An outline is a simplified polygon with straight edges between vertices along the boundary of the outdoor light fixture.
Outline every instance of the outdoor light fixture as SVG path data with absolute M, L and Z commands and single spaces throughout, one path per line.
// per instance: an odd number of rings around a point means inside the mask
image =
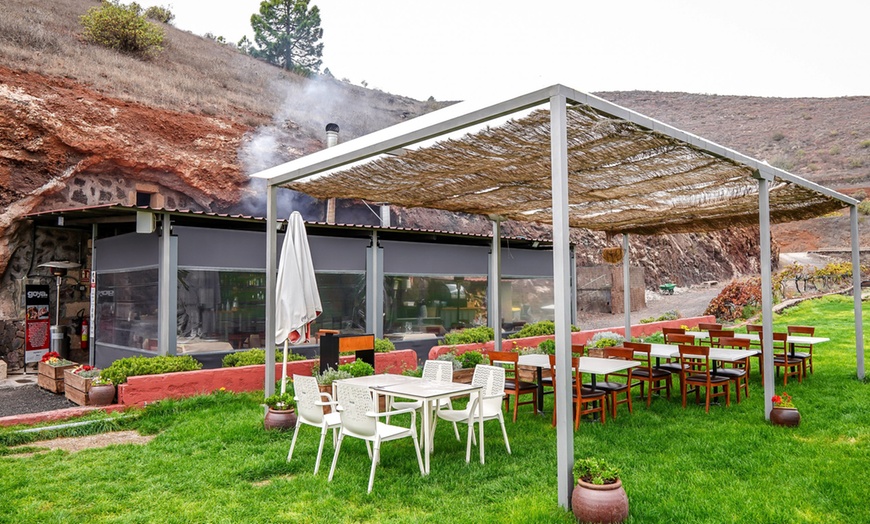
M 63 277 L 67 275 L 68 270 L 71 269 L 80 267 L 80 263 L 65 261 L 51 261 L 39 265 L 39 267 L 45 267 L 49 268 L 51 275 L 56 277 L 57 292 L 56 295 L 56 309 L 55 328 L 59 323 L 59 302 L 60 296 L 59 291 Z

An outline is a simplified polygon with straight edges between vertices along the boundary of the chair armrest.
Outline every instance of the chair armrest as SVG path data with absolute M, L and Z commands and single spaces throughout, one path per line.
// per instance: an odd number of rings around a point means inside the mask
M 330 393 L 322 392 L 320 394 L 321 398 L 326 398 L 326 401 L 321 400 L 315 401 L 315 405 L 320 406 L 337 406 L 338 402 L 334 400 Z
M 381 412 L 377 412 L 369 411 L 365 415 L 378 418 L 388 416 L 392 416 L 407 413 L 412 413 L 412 415 L 416 413 L 416 410 L 412 408 L 407 408 L 391 411 Z

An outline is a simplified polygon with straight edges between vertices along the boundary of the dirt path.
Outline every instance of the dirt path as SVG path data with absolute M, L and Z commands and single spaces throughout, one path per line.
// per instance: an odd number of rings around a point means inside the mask
M 631 312 L 631 324 L 639 324 L 641 319 L 658 317 L 669 311 L 677 311 L 681 317 L 701 316 L 711 300 L 717 296 L 725 284 L 719 283 L 713 286 L 698 286 L 687 288 L 676 287 L 673 295 L 663 295 L 658 292 L 646 291 L 646 307 L 639 311 Z M 621 327 L 624 323 L 624 318 L 622 314 L 587 314 L 578 319 L 581 329 L 596 329 L 608 327 Z

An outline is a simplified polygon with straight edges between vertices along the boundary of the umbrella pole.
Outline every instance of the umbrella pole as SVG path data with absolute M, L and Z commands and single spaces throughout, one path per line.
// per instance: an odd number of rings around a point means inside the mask
M 283 359 L 282 381 L 281 384 L 281 394 L 283 395 L 286 391 L 287 368 L 288 352 L 288 341 L 286 338 L 284 342 Z

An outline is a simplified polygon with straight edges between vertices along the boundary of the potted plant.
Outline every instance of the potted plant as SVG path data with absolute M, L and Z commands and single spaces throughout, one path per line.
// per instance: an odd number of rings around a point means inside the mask
M 274 429 L 282 431 L 295 427 L 297 421 L 296 410 L 296 403 L 292 392 L 288 391 L 284 393 L 276 393 L 265 398 L 264 402 L 268 408 L 264 421 L 264 426 L 266 430 L 272 430 Z
M 629 510 L 627 496 L 619 477 L 619 470 L 614 466 L 601 459 L 586 458 L 575 461 L 573 470 L 576 481 L 572 496 L 572 509 L 579 522 L 610 523 L 621 523 L 627 518 Z
M 87 404 L 97 406 L 109 405 L 113 403 L 115 395 L 115 385 L 107 378 L 101 375 L 92 378 L 90 384 L 87 396 Z
M 318 373 L 314 368 L 312 374 L 317 381 L 320 392 L 332 394 L 332 383 L 336 380 L 351 378 L 353 377 L 347 370 L 337 370 L 330 367 L 321 373 Z M 322 407 L 324 412 L 326 415 L 332 411 L 332 407 L 327 405 Z
M 486 362 L 486 358 L 480 351 L 467 351 L 461 354 L 457 355 L 454 350 L 438 357 L 439 360 L 447 360 L 452 362 L 454 367 L 453 376 L 453 381 L 461 383 L 471 383 L 475 366 Z
M 800 425 L 801 415 L 795 406 L 790 395 L 783 391 L 781 395 L 775 395 L 772 397 L 773 407 L 770 413 L 770 422 L 775 425 L 792 427 Z
M 64 393 L 64 374 L 67 369 L 71 369 L 76 366 L 76 363 L 63 358 L 56 352 L 47 352 L 42 357 L 38 365 L 38 369 L 37 384 L 41 387 L 54 393 Z

